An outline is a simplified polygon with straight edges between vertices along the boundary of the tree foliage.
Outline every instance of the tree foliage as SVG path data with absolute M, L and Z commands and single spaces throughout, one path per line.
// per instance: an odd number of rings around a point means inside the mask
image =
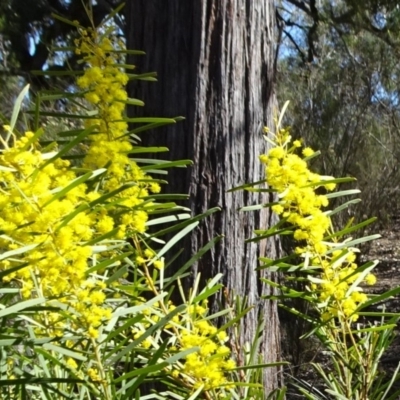
M 278 6 L 277 11 L 283 35 L 278 72 L 278 87 L 280 100 L 291 100 L 294 111 L 290 118 L 290 123 L 294 128 L 294 135 L 304 137 L 307 142 L 316 147 L 327 150 L 319 162 L 325 174 L 356 176 L 363 191 L 363 202 L 349 210 L 351 215 L 361 216 L 365 213 L 372 213 L 387 218 L 395 206 L 394 198 L 400 182 L 400 174 L 397 166 L 400 155 L 399 110 L 399 38 L 393 28 L 392 22 L 398 18 L 399 10 L 395 2 L 335 2 L 325 1 L 321 3 L 288 1 Z
M 66 1 L 62 0 L 44 0 L 32 2 L 27 7 L 27 2 L 23 0 L 5 0 L 0 3 L 0 35 L 1 39 L 0 58 L 4 70 L 7 74 L 23 76 L 27 81 L 42 87 L 46 84 L 46 80 L 32 76 L 31 72 L 35 70 L 41 70 L 45 68 L 63 69 L 67 63 L 75 65 L 77 60 L 72 53 L 65 57 L 60 54 L 54 54 L 53 48 L 64 43 L 76 35 L 75 27 L 54 18 L 54 14 L 73 20 L 78 21 L 81 25 L 86 27 L 91 26 L 91 17 L 96 27 L 120 2 L 115 0 L 100 0 L 91 5 L 91 16 L 89 19 L 81 0 Z M 115 19 L 120 23 L 119 18 Z

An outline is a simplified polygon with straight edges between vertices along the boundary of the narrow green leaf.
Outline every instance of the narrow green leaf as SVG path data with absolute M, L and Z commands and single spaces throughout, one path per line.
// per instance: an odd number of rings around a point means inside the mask
M 40 137 L 44 134 L 44 130 L 43 128 L 39 128 L 31 138 L 29 138 L 22 148 L 23 150 L 27 150 L 32 144 L 37 142 Z
M 43 204 L 43 208 L 47 206 L 56 200 L 60 199 L 68 193 L 73 189 L 82 184 L 88 180 L 92 177 L 92 173 L 90 172 L 89 172 L 75 179 L 65 187 L 56 191 L 54 195 L 48 201 Z
M 115 355 L 111 357 L 111 355 L 116 352 L 111 350 L 111 354 L 106 355 L 106 357 L 112 365 L 117 362 L 122 358 L 129 353 L 144 340 L 155 332 L 159 330 L 169 322 L 174 316 L 183 311 L 186 307 L 186 305 L 179 305 L 167 315 L 155 324 L 149 328 L 137 339 L 130 343 L 122 349 Z
M 392 330 L 396 328 L 398 326 L 395 324 L 385 324 L 387 325 L 372 326 L 367 328 L 363 328 L 352 330 L 352 333 L 357 334 L 357 333 L 370 332 L 375 332 L 388 330 Z
M 11 386 L 22 385 L 26 386 L 30 384 L 43 385 L 47 383 L 51 384 L 58 383 L 85 383 L 86 381 L 81 379 L 65 378 L 57 378 L 53 377 L 49 378 L 33 377 L 26 378 L 4 379 L 1 379 L 0 386 Z M 20 400 L 29 400 L 25 397 L 21 397 Z
M 121 279 L 124 279 L 126 276 L 128 272 L 128 265 L 126 265 L 122 267 L 119 267 L 115 273 L 108 278 L 105 282 L 107 285 L 111 285 L 114 282 L 120 282 Z
M 386 398 L 390 390 L 395 382 L 399 380 L 400 376 L 399 377 L 400 364 L 399 362 L 394 372 L 391 374 L 391 378 L 389 382 L 386 383 L 386 389 L 381 398 L 383 400 L 383 399 L 388 400 L 397 400 L 400 398 L 398 397 L 400 394 L 400 390 L 396 390 L 389 398 Z
M 128 105 L 143 106 L 146 104 L 142 101 L 138 99 L 133 98 L 129 98 L 126 100 L 119 100 L 117 101 Z
M 328 184 L 334 183 L 337 184 L 344 183 L 348 183 L 356 181 L 356 178 L 350 177 L 343 177 L 341 178 L 336 178 L 323 180 L 316 182 L 314 182 L 304 186 L 305 187 L 309 187 L 322 186 Z
M 0 271 L 0 280 L 1 280 L 8 275 L 9 275 L 19 270 L 28 266 L 29 266 L 29 263 L 27 262 L 23 263 L 22 263 L 19 265 Z M 19 292 L 19 289 L 18 290 Z
M 214 320 L 218 318 L 222 317 L 230 313 L 231 311 L 232 310 L 227 308 L 223 310 L 206 316 L 207 317 L 203 317 L 202 320 Z M 220 330 L 219 328 L 218 333 Z
M 95 128 L 94 126 L 84 130 L 74 139 L 67 145 L 60 149 L 55 156 L 47 160 L 40 168 L 42 169 L 56 160 L 60 158 L 70 151 L 70 150 L 83 141 L 83 139 L 87 137 Z
M 151 215 L 155 215 L 168 213 L 176 211 L 191 211 L 191 210 L 185 207 L 177 206 L 176 203 L 172 202 L 167 202 L 169 203 L 154 203 L 152 208 L 148 210 L 148 214 Z
M 269 393 L 268 398 L 267 396 L 266 400 L 285 400 L 287 391 L 287 387 L 283 386 L 285 387 L 283 387 L 276 389 Z
M 24 301 L 19 302 L 9 307 L 0 310 L 0 318 L 2 318 L 11 314 L 14 314 L 22 311 L 26 309 L 46 302 L 46 298 L 35 298 L 37 299 L 32 299 Z
M 361 316 L 374 317 L 391 317 L 400 318 L 400 313 L 393 313 L 382 311 L 379 311 L 375 312 L 357 312 L 357 314 Z
M 228 193 L 236 191 L 243 190 L 250 188 L 257 185 L 266 184 L 266 180 L 265 179 L 251 183 L 249 183 L 230 189 L 227 191 Z M 273 192 L 272 188 L 270 191 Z
M 365 264 L 369 266 L 363 268 L 362 271 L 359 267 L 357 270 L 359 275 L 347 290 L 346 293 L 345 298 L 347 298 L 352 294 L 355 289 L 359 287 L 359 285 L 365 278 L 375 267 L 378 263 L 378 261 L 375 261 L 367 264 Z M 348 277 L 344 278 L 348 280 Z
M 75 51 L 76 47 L 74 46 L 52 46 L 51 49 L 53 51 L 58 52 L 56 51 L 63 52 L 68 52 Z
M 58 118 L 72 119 L 93 119 L 94 117 L 93 115 L 83 114 L 72 114 L 60 112 L 47 112 L 42 111 L 40 114 L 43 116 Z M 31 110 L 26 112 L 28 114 L 32 114 Z
M 290 362 L 283 361 L 281 362 L 275 362 L 271 363 L 257 364 L 242 366 L 237 367 L 230 369 L 230 371 L 239 370 L 247 370 L 260 369 L 273 367 L 286 365 L 290 365 Z
M 152 226 L 160 224 L 162 224 L 184 220 L 186 220 L 191 217 L 191 215 L 187 213 L 182 214 L 172 215 L 168 216 L 154 219 L 147 221 L 146 226 Z
M 215 246 L 215 244 L 219 242 L 223 237 L 222 234 L 221 236 L 215 237 L 204 246 L 185 263 L 168 281 L 164 286 L 164 288 L 165 288 L 173 283 L 177 279 L 181 277 L 186 270 L 187 270 L 195 263 L 208 251 Z
M 303 157 L 305 158 L 303 160 L 308 162 L 309 161 L 319 156 L 320 154 L 321 156 L 321 151 L 317 150 L 319 151 L 316 151 L 311 155 L 307 157 Z
M 320 319 L 317 319 L 301 312 L 292 307 L 289 307 L 282 303 L 278 305 L 280 306 L 279 307 L 294 315 L 299 318 L 300 318 L 309 323 L 313 326 L 317 325 L 321 323 Z M 302 336 L 300 339 L 301 339 L 304 337 Z
M 102 342 L 105 343 L 109 343 L 117 336 L 122 333 L 125 333 L 129 328 L 133 327 L 138 323 L 144 319 L 146 317 L 142 314 L 138 314 L 131 318 L 127 319 L 125 323 L 117 328 L 116 330 L 114 325 L 118 322 L 118 318 L 114 318 L 114 315 L 112 318 L 110 322 L 104 329 L 105 332 L 109 332 L 109 333 Z M 109 326 L 110 324 L 112 327 L 111 329 Z
M 152 169 L 146 169 L 147 174 L 153 175 L 157 174 L 164 175 L 168 175 L 168 171 L 164 170 Z
M 224 331 L 226 330 L 239 321 L 254 307 L 248 307 L 241 312 L 237 314 L 234 318 L 229 320 L 229 321 L 219 328 L 219 331 Z
M 9 167 L 1 166 L 0 167 L 0 171 L 11 172 L 16 172 L 17 170 L 17 169 Z
M 82 203 L 79 207 L 72 212 L 63 218 L 61 223 L 57 227 L 55 231 L 56 232 L 58 231 L 65 226 L 74 218 L 79 214 L 82 212 L 83 212 L 90 208 L 89 204 L 85 203 Z
M 147 54 L 143 51 L 139 50 L 131 50 L 125 49 L 127 50 L 114 50 L 111 52 L 118 54 L 124 54 L 139 55 L 143 55 Z M 156 73 L 151 73 L 154 74 Z
M 180 359 L 181 359 L 192 353 L 199 351 L 201 349 L 198 347 L 192 347 L 192 348 L 182 351 L 166 359 L 165 361 L 170 364 L 173 364 Z
M 279 114 L 278 120 L 276 124 L 276 128 L 278 131 L 281 127 L 281 126 L 283 119 L 285 113 L 290 103 L 291 102 L 287 100 L 284 104 Z
M 196 227 L 198 226 L 199 222 L 197 221 L 193 223 L 192 223 L 184 228 L 171 238 L 167 243 L 157 254 L 157 258 L 161 257 L 171 248 L 184 237 Z
M 293 233 L 293 231 L 289 229 L 285 228 L 283 229 L 282 229 L 275 231 L 272 230 L 263 235 L 260 235 L 253 238 L 247 239 L 246 238 L 245 243 L 257 242 L 268 238 L 272 236 L 279 235 L 292 235 Z
M 140 127 L 134 129 L 129 132 L 128 132 L 126 136 L 135 134 L 149 130 L 155 129 L 160 127 L 163 126 L 176 123 L 176 120 L 174 119 L 170 121 L 165 121 L 162 123 L 150 123 Z
M 89 275 L 90 274 L 97 271 L 98 270 L 105 269 L 111 265 L 128 257 L 133 254 L 131 253 L 133 252 L 125 252 L 109 259 L 107 259 L 89 268 L 86 273 Z M 121 267 L 118 268 L 121 269 Z
M 0 294 L 6 294 L 11 293 L 15 294 L 19 293 L 20 289 L 14 288 L 1 288 L 0 290 Z
M 149 73 L 138 74 L 134 74 L 130 73 L 126 74 L 128 76 L 129 80 L 140 80 L 153 82 L 157 82 L 157 77 L 156 79 L 157 73 L 153 72 L 149 72 Z
M 156 165 L 158 166 L 163 164 L 167 164 L 171 162 L 171 161 L 154 158 L 138 158 L 136 157 L 131 159 L 138 163 L 143 163 L 151 165 Z M 180 160 L 176 162 L 179 162 L 181 166 L 182 165 L 187 165 L 185 164 L 192 161 L 190 160 Z
M 33 112 L 33 121 L 34 131 L 36 131 L 39 129 L 40 119 L 40 110 L 41 112 L 40 104 L 40 100 L 38 96 L 37 95 L 35 102 L 35 106 Z
M 347 208 L 351 205 L 353 205 L 358 203 L 362 200 L 358 199 L 352 199 L 354 200 L 350 200 L 344 203 L 333 210 L 326 213 L 327 216 L 331 216 L 336 214 Z
M 18 116 L 22 106 L 22 104 L 29 91 L 29 85 L 26 85 L 19 94 L 14 104 L 14 106 L 12 114 L 10 123 L 11 131 L 14 131 Z
M 140 198 L 144 200 L 148 199 L 157 200 L 188 200 L 189 196 L 190 195 L 182 194 L 152 194 L 152 195 L 141 197 Z
M 84 129 L 75 129 L 66 131 L 59 132 L 58 131 L 57 136 L 62 137 L 68 137 L 77 136 L 84 132 Z
M 100 236 L 94 238 L 88 241 L 83 245 L 87 246 L 92 246 L 105 240 L 109 238 L 115 238 L 116 235 L 120 228 L 118 226 L 110 231 L 105 233 Z
M 145 303 L 129 307 L 125 307 L 121 308 L 118 309 L 113 312 L 113 318 L 119 318 L 122 316 L 128 315 L 132 314 L 133 315 L 143 311 L 147 310 L 153 306 L 156 303 L 160 301 L 168 295 L 165 291 L 149 300 Z
M 241 211 L 253 211 L 260 210 L 269 206 L 270 205 L 277 204 L 279 203 L 269 203 L 265 204 L 260 204 L 248 206 L 242 207 L 238 210 Z
M 196 391 L 191 394 L 191 396 L 186 400 L 193 400 L 197 399 L 199 395 L 203 392 L 204 386 L 205 385 L 202 385 L 198 387 Z
M 357 194 L 361 193 L 361 190 L 357 189 L 349 189 L 351 190 L 346 190 L 342 191 L 329 193 L 325 195 L 328 199 L 340 197 Z
M 66 99 L 81 98 L 82 96 L 82 92 L 77 92 L 73 93 L 67 92 L 62 92 L 55 94 L 41 95 L 40 97 L 40 101 L 52 101 L 62 99 Z
M 43 344 L 43 348 L 49 351 L 52 351 L 58 354 L 62 354 L 62 355 L 76 359 L 76 360 L 85 361 L 87 360 L 87 357 L 80 354 L 69 349 L 55 345 L 51 343 Z
M 184 221 L 171 227 L 161 230 L 151 235 L 151 238 L 163 236 L 174 231 L 180 229 L 178 230 L 182 229 L 192 222 L 199 221 L 204 219 L 216 212 L 220 211 L 220 208 L 216 207 L 206 211 L 205 213 L 198 215 L 194 217 L 189 220 Z
M 370 241 L 375 240 L 381 237 L 381 235 L 377 234 L 373 234 L 375 235 L 371 235 L 364 237 L 345 242 L 339 245 L 335 246 L 330 250 L 326 252 L 326 254 L 330 254 L 338 250 L 345 249 L 356 246 L 356 245 Z
M 143 381 L 147 377 L 148 373 L 143 373 L 136 379 L 130 381 L 132 382 L 126 382 L 118 392 L 119 393 L 120 393 L 122 389 L 129 397 L 124 398 L 127 400 L 132 398 L 132 395 Z M 168 342 L 163 342 L 154 354 L 152 358 L 148 361 L 148 366 L 155 365 L 156 365 L 158 361 L 164 354 L 168 345 Z M 123 389 L 129 388 L 129 390 L 127 391 Z M 132 385 L 130 384 L 133 383 Z
M 330 239 L 334 237 L 343 237 L 343 236 L 360 229 L 376 221 L 378 219 L 375 217 L 373 217 L 360 223 L 349 227 L 342 230 L 334 233 L 326 237 L 324 240 L 326 240 Z
M 201 302 L 201 301 L 210 297 L 214 294 L 220 291 L 221 288 L 223 288 L 223 284 L 219 284 L 212 287 L 208 288 L 207 288 L 194 298 L 191 302 L 195 304 Z
M 133 183 L 129 183 L 125 184 L 111 192 L 105 194 L 94 200 L 89 203 L 90 208 L 93 208 L 95 205 L 100 204 L 105 204 L 106 200 L 115 196 L 119 193 L 120 193 L 134 186 L 137 186 L 136 183 L 131 182 Z
M 176 122 L 174 119 L 168 118 L 145 117 L 136 117 L 134 118 L 123 118 L 125 119 L 120 122 L 139 123 L 169 123 L 175 124 Z
M 163 152 L 167 152 L 170 150 L 166 147 L 139 147 L 135 146 L 133 149 L 128 152 L 128 154 L 148 153 L 156 153 Z
M 112 10 L 104 19 L 100 24 L 99 27 L 105 26 L 108 22 L 112 20 L 123 8 L 126 5 L 124 4 L 126 3 L 122 2 Z
M 59 20 L 64 23 L 70 25 L 74 27 L 78 27 L 80 26 L 79 22 L 75 21 L 72 21 L 66 18 L 62 17 L 61 16 L 54 13 L 52 13 L 51 16 L 55 19 Z
M 366 302 L 362 304 L 357 308 L 356 312 L 357 314 L 360 309 L 360 311 L 374 304 L 376 304 L 391 298 L 396 295 L 400 293 L 400 287 L 396 287 L 396 288 L 390 290 L 382 294 L 378 295 L 370 295 L 371 299 Z
M 298 298 L 300 297 L 305 299 L 311 302 L 315 302 L 315 299 L 307 294 L 306 292 L 300 291 L 295 290 L 281 284 L 265 278 L 261 278 L 261 280 L 270 286 L 278 289 L 284 293 L 283 297 L 278 295 L 276 296 L 274 295 L 262 296 L 262 298 L 269 299 L 278 299 L 290 297 L 293 298 Z
M 329 394 L 333 395 L 335 399 L 340 400 L 349 400 L 348 397 L 346 397 L 342 395 L 336 391 L 329 389 L 325 389 L 325 391 Z
M 40 245 L 38 244 L 33 244 L 31 245 L 23 246 L 23 247 L 13 250 L 8 251 L 1 254 L 0 255 L 0 260 L 3 260 L 12 257 L 16 255 L 22 254 L 31 250 L 32 250 L 38 246 Z
M 157 169 L 171 168 L 174 167 L 185 167 L 189 165 L 193 165 L 193 162 L 190 160 L 178 160 L 180 161 L 169 162 L 162 164 L 157 164 Z M 147 171 L 154 168 L 154 165 L 150 165 L 148 166 L 143 166 L 140 168 L 144 171 Z
M 84 71 L 64 70 L 34 70 L 30 71 L 33 75 L 40 76 L 74 76 L 83 75 Z

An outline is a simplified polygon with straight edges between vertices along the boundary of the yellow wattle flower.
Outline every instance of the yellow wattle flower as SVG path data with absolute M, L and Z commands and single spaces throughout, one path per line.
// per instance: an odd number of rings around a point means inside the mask
M 313 155 L 314 151 L 308 147 L 302 149 L 301 141 L 296 140 L 292 143 L 291 138 L 287 129 L 283 129 L 273 136 L 272 142 L 276 145 L 266 153 L 260 156 L 260 161 L 266 165 L 266 179 L 268 186 L 277 193 L 279 203 L 272 206 L 272 210 L 291 225 L 294 232 L 292 237 L 301 244 L 295 250 L 296 254 L 303 256 L 307 255 L 312 261 L 312 266 L 320 266 L 320 276 L 322 283 L 313 283 L 309 286 L 323 304 L 327 302 L 324 318 L 328 316 L 335 317 L 340 313 L 354 322 L 358 317 L 354 312 L 359 305 L 367 301 L 367 296 L 361 292 L 361 288 L 356 288 L 348 298 L 345 294 L 359 275 L 353 272 L 358 267 L 354 264 L 355 256 L 352 251 L 348 251 L 345 257 L 341 257 L 341 251 L 333 251 L 331 255 L 326 253 L 334 248 L 323 240 L 331 228 L 331 222 L 329 216 L 322 210 L 330 204 L 326 195 L 316 194 L 316 189 L 323 188 L 327 191 L 333 190 L 337 186 L 333 183 L 325 183 L 326 179 L 311 171 L 308 167 L 307 161 L 295 153 L 300 152 L 306 158 Z M 376 277 L 372 274 L 368 274 L 362 283 L 373 285 L 376 281 Z M 340 262 L 336 261 L 335 257 L 340 257 Z

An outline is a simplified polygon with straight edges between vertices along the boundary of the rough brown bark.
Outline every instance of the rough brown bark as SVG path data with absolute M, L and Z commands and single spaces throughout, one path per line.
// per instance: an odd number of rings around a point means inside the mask
M 159 82 L 141 84 L 139 96 L 146 102 L 145 114 L 149 115 L 166 116 L 182 115 L 186 118 L 184 122 L 151 134 L 155 143 L 169 147 L 171 159 L 193 159 L 194 167 L 182 172 L 176 170 L 168 177 L 170 190 L 176 193 L 190 193 L 190 206 L 195 214 L 219 205 L 222 211 L 206 221 L 184 244 L 187 258 L 215 235 L 222 234 L 226 236 L 220 245 L 202 259 L 195 269 L 207 278 L 220 272 L 224 274 L 224 283 L 228 291 L 248 297 L 248 302 L 256 307 L 248 315 L 244 324 L 243 341 L 251 340 L 260 315 L 267 321 L 263 336 L 262 351 L 265 363 L 279 360 L 280 348 L 279 322 L 275 303 L 260 300 L 260 295 L 268 294 L 270 289 L 263 286 L 259 281 L 260 275 L 255 270 L 260 249 L 255 245 L 245 245 L 245 239 L 251 237 L 253 229 L 272 224 L 268 212 L 262 214 L 237 212 L 240 207 L 270 200 L 243 191 L 227 193 L 230 188 L 259 179 L 264 173 L 257 156 L 266 150 L 261 131 L 264 125 L 272 126 L 272 113 L 275 102 L 273 88 L 275 46 L 273 0 L 129 0 L 126 7 L 128 48 L 143 49 L 148 53 L 144 60 L 133 60 L 141 71 L 157 70 Z M 279 376 L 277 369 L 265 369 L 265 383 L 268 390 L 278 386 Z M 278 250 L 278 244 L 272 240 L 264 244 L 263 253 L 273 258 Z

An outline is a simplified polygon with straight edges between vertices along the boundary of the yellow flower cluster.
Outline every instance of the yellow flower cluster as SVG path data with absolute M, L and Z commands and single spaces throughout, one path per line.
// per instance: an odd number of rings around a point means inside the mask
M 272 206 L 272 210 L 287 220 L 291 224 L 297 228 L 294 233 L 294 238 L 299 241 L 304 240 L 320 254 L 326 253 L 326 247 L 322 242 L 325 233 L 330 226 L 330 220 L 320 208 L 328 206 L 328 199 L 323 195 L 316 195 L 315 187 L 324 187 L 328 190 L 334 190 L 335 184 L 324 184 L 318 174 L 313 173 L 308 169 L 307 162 L 294 152 L 301 145 L 297 140 L 289 150 L 290 136 L 287 130 L 281 130 L 276 137 L 276 145 L 265 155 L 260 156 L 261 161 L 266 164 L 267 184 L 276 191 L 280 199 L 279 204 Z M 310 157 L 313 153 L 310 148 L 303 149 Z M 308 249 L 298 249 L 302 252 Z
M 338 250 L 334 252 L 329 256 L 312 260 L 312 265 L 322 265 L 322 280 L 319 298 L 323 302 L 327 302 L 328 306 L 327 310 L 322 316 L 325 320 L 342 313 L 345 317 L 349 317 L 353 321 L 357 320 L 358 316 L 354 314 L 358 306 L 368 300 L 367 295 L 361 291 L 361 288 L 357 288 L 349 294 L 347 294 L 349 287 L 358 279 L 360 274 L 355 272 L 357 265 L 355 262 L 356 256 L 353 251 L 349 251 L 343 252 Z M 364 283 L 371 285 L 375 284 L 376 278 L 373 274 L 369 274 L 364 278 Z M 311 287 L 317 289 L 316 285 L 312 283 Z
M 123 113 L 125 108 L 125 103 L 128 98 L 125 87 L 129 80 L 128 76 L 122 69 L 119 64 L 121 64 L 121 53 L 116 50 L 125 48 L 122 41 L 112 37 L 103 35 L 98 30 L 86 29 L 80 29 L 81 38 L 75 40 L 76 49 L 76 53 L 80 54 L 88 66 L 83 75 L 77 79 L 78 86 L 86 91 L 84 95 L 88 102 L 95 105 L 98 112 L 96 118 L 90 123 L 99 125 L 99 133 L 107 135 L 109 140 L 115 139 L 125 134 L 127 127 L 127 123 L 122 120 Z
M 153 260 L 156 255 L 156 254 L 153 250 L 149 249 L 146 249 L 142 252 L 139 248 L 138 250 L 141 254 L 136 257 L 136 263 L 141 266 L 150 263 L 156 268 L 160 270 L 164 268 L 164 258 L 158 259 L 154 261 Z
M 85 98 L 98 112 L 96 117 L 87 121 L 87 125 L 96 126 L 96 133 L 90 136 L 91 142 L 83 166 L 92 170 L 107 167 L 107 174 L 103 184 L 104 191 L 110 192 L 129 182 L 136 183 L 125 190 L 120 205 L 132 209 L 143 202 L 142 198 L 148 196 L 149 192 L 156 193 L 160 192 L 160 186 L 149 178 L 138 166 L 135 161 L 129 158 L 129 154 L 133 147 L 126 134 L 128 126 L 124 119 L 124 112 L 127 98 L 126 85 L 128 81 L 128 76 L 119 65 L 120 55 L 124 50 L 124 45 L 122 41 L 112 37 L 106 37 L 95 30 L 87 30 L 81 29 L 81 38 L 74 41 L 77 47 L 76 52 L 83 55 L 83 59 L 87 65 L 84 74 L 77 81 L 79 87 L 85 90 Z M 140 232 L 144 232 L 148 215 L 141 210 L 133 213 L 128 213 L 123 216 L 120 227 L 124 233 L 132 230 Z
M 186 357 L 182 368 L 173 370 L 173 375 L 179 376 L 185 381 L 194 387 L 195 389 L 203 385 L 205 390 L 209 390 L 223 387 L 227 388 L 231 384 L 227 379 L 226 372 L 236 367 L 235 361 L 230 358 L 231 351 L 225 344 L 228 339 L 228 337 L 225 331 L 218 332 L 216 327 L 211 324 L 208 320 L 204 319 L 208 310 L 207 307 L 199 305 L 192 305 L 188 307 L 188 312 L 180 317 L 177 321 L 185 328 L 180 331 L 179 349 L 184 350 L 199 347 L 198 351 L 191 353 Z
M 151 192 L 160 192 L 160 187 L 147 176 L 129 156 L 132 146 L 126 136 L 127 124 L 122 120 L 127 96 L 125 88 L 128 78 L 118 65 L 120 53 L 113 48 L 123 45 L 117 39 L 113 41 L 93 30 L 88 33 L 83 29 L 81 39 L 76 41 L 77 53 L 82 54 L 87 67 L 84 73 L 78 80 L 78 85 L 85 90 L 85 97 L 97 111 L 96 118 L 88 120 L 88 125 L 96 125 L 82 166 L 91 170 L 106 168 L 105 176 L 95 190 L 89 190 L 85 184 L 77 185 L 62 196 L 52 198 L 61 190 L 65 189 L 77 176 L 67 161 L 59 159 L 45 165 L 48 155 L 42 154 L 36 140 L 32 142 L 33 133 L 28 132 L 11 146 L 6 145 L 0 157 L 0 180 L 1 184 L 0 201 L 2 212 L 0 220 L 0 246 L 4 251 L 17 250 L 24 246 L 33 244 L 38 246 L 19 257 L 17 262 L 7 258 L 0 262 L 0 270 L 6 270 L 25 262 L 27 266 L 7 275 L 4 280 L 19 283 L 24 298 L 42 295 L 48 298 L 56 298 L 74 307 L 80 316 L 77 321 L 83 322 L 89 336 L 98 337 L 97 328 L 103 319 L 110 317 L 110 311 L 105 305 L 105 284 L 87 275 L 92 249 L 84 243 L 118 228 L 113 239 L 122 239 L 145 231 L 148 217 L 144 198 Z M 64 226 L 60 227 L 63 220 L 81 205 L 88 204 L 105 194 L 109 194 L 122 186 L 126 189 L 110 197 L 108 205 L 98 205 L 76 215 Z M 62 335 L 65 324 L 57 313 L 45 313 L 44 318 L 48 329 L 56 336 Z M 158 268 L 162 268 L 163 262 L 158 260 L 153 264 Z M 7 126 L 8 134 L 13 134 Z M 101 254 L 96 256 L 98 261 Z
M 358 306 L 368 300 L 360 287 L 355 288 L 349 295 L 348 291 L 353 282 L 358 278 L 359 274 L 354 272 L 357 268 L 354 251 L 334 251 L 334 243 L 325 242 L 324 238 L 331 227 L 330 218 L 324 210 L 329 204 L 327 196 L 316 192 L 329 191 L 335 189 L 335 183 L 329 182 L 327 177 L 322 177 L 308 169 L 307 158 L 312 156 L 315 152 L 310 148 L 304 148 L 299 156 L 302 145 L 299 140 L 292 141 L 288 129 L 281 129 L 272 139 L 267 138 L 273 146 L 266 155 L 260 155 L 260 159 L 266 166 L 266 180 L 270 188 L 276 192 L 279 200 L 271 209 L 287 222 L 294 230 L 293 238 L 302 245 L 296 248 L 297 254 L 310 259 L 313 266 L 320 267 L 321 271 L 321 278 L 310 287 L 317 292 L 320 302 L 328 308 L 323 318 L 330 318 L 340 314 L 354 321 L 358 318 L 354 313 Z M 374 284 L 376 279 L 374 275 L 368 274 L 362 283 Z
M 208 311 L 206 299 L 202 305 L 198 304 L 188 306 L 185 311 L 175 315 L 166 327 L 165 332 L 170 334 L 172 339 L 170 350 L 175 351 L 181 351 L 198 348 L 198 350 L 187 355 L 183 361 L 172 365 L 170 372 L 174 378 L 181 380 L 187 385 L 195 389 L 202 386 L 205 391 L 220 388 L 229 388 L 232 384 L 227 377 L 227 372 L 236 367 L 235 361 L 230 358 L 231 350 L 224 344 L 229 340 L 226 331 L 219 331 L 206 317 Z M 170 300 L 165 310 L 157 301 L 152 308 L 159 311 L 155 313 L 148 309 L 144 311 L 147 323 L 138 323 L 132 329 L 133 338 L 137 339 L 152 325 L 159 321 L 161 315 L 165 315 L 166 311 L 171 312 L 176 308 Z M 145 348 L 153 346 L 156 341 L 151 337 L 147 337 L 140 345 Z
M 94 329 L 100 325 L 102 319 L 110 316 L 110 310 L 106 307 L 102 307 L 105 298 L 103 282 L 87 278 L 88 263 L 93 250 L 84 243 L 104 233 L 101 227 L 110 217 L 105 210 L 78 213 L 66 226 L 59 228 L 64 218 L 74 212 L 80 204 L 87 203 L 97 198 L 98 194 L 88 190 L 85 184 L 77 185 L 63 196 L 57 198 L 57 193 L 77 178 L 67 161 L 59 159 L 45 165 L 47 156 L 43 154 L 32 144 L 28 143 L 33 136 L 33 132 L 28 132 L 19 140 L 15 140 L 13 146 L 3 150 L 0 156 L 0 204 L 2 211 L 0 221 L 0 247 L 2 251 L 17 251 L 25 246 L 32 245 L 37 246 L 17 256 L 4 258 L 0 263 L 0 270 L 7 270 L 19 266 L 23 267 L 4 276 L 3 282 L 17 282 L 21 288 L 21 293 L 24 298 L 43 296 L 50 299 L 55 298 L 74 307 L 80 314 L 79 320 L 89 329 Z M 56 336 L 62 335 L 63 324 L 58 314 L 39 315 Z

